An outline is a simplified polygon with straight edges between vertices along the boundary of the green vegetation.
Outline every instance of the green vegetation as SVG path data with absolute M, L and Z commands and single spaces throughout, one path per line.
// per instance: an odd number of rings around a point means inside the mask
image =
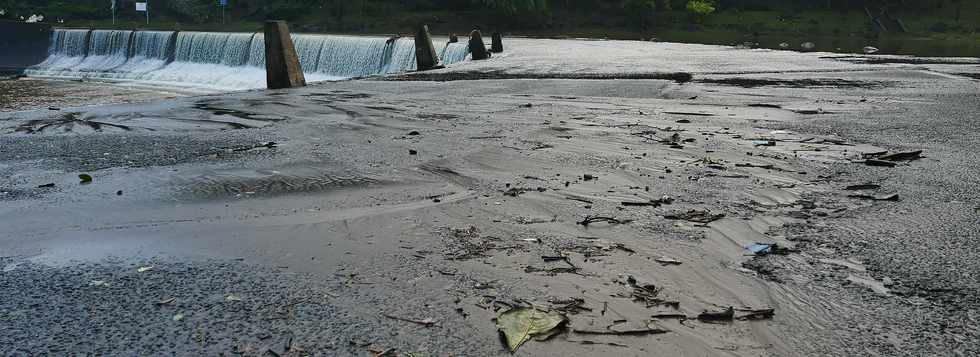
M 872 22 L 868 14 L 879 17 L 885 12 L 897 19 L 915 36 L 977 38 L 980 31 L 980 1 L 960 0 L 601 0 L 232 0 L 223 14 L 217 0 L 148 0 L 151 8 L 151 27 L 158 28 L 255 31 L 264 19 L 286 19 L 299 31 L 315 32 L 406 33 L 419 23 L 426 23 L 438 31 L 463 33 L 475 26 L 539 36 L 569 35 L 598 37 L 647 38 L 654 34 L 672 31 L 719 31 L 749 34 L 797 34 L 831 36 L 860 36 L 881 31 L 881 27 Z M 43 13 L 46 22 L 70 26 L 112 28 L 109 0 L 0 0 L 1 18 L 13 19 Z M 143 15 L 134 10 L 133 0 L 118 0 L 117 28 L 145 27 Z M 887 24 L 891 31 L 898 27 L 896 22 Z M 223 15 L 228 19 L 226 24 L 221 24 Z

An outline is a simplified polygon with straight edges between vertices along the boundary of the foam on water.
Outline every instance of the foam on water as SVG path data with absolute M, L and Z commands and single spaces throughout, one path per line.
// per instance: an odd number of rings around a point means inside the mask
M 48 59 L 25 72 L 31 76 L 98 79 L 132 81 L 180 87 L 220 90 L 235 90 L 261 88 L 265 86 L 264 40 L 262 34 L 245 33 L 96 30 L 54 29 Z M 334 80 L 352 77 L 407 72 L 416 69 L 414 41 L 410 38 L 393 39 L 373 37 L 295 34 L 292 39 L 308 82 Z M 465 61 L 468 51 L 466 45 L 448 44 L 439 50 L 444 65 Z

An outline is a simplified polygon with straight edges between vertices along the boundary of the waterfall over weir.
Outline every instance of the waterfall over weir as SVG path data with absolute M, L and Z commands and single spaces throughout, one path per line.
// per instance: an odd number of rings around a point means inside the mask
M 167 86 L 222 90 L 265 88 L 264 39 L 262 33 L 233 33 L 54 29 L 48 58 L 43 62 L 27 70 L 27 75 L 75 79 L 84 78 L 143 82 Z M 293 39 L 307 81 L 335 80 L 359 76 L 407 72 L 416 69 L 414 42 L 412 38 L 400 38 L 393 41 L 379 37 L 294 34 Z M 438 50 L 445 65 L 464 61 L 468 54 L 467 45 L 453 42 Z

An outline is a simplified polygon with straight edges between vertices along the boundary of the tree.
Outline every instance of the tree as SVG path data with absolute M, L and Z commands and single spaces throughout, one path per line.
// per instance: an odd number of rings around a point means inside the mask
M 699 23 L 703 21 L 706 16 L 712 13 L 716 10 L 714 3 L 708 0 L 690 0 L 686 6 L 687 11 L 692 14 L 694 21 Z
M 658 9 L 655 0 L 626 0 L 623 5 L 623 7 L 630 24 L 634 27 L 638 27 L 642 29 L 648 28 L 651 24 L 655 13 Z
M 492 9 L 501 10 L 510 13 L 516 13 L 522 11 L 538 11 L 547 9 L 547 0 L 472 0 L 476 3 Z
M 705 0 L 692 0 L 687 3 L 686 9 L 693 14 L 702 17 L 706 16 L 714 12 L 716 9 L 714 5 L 711 1 Z

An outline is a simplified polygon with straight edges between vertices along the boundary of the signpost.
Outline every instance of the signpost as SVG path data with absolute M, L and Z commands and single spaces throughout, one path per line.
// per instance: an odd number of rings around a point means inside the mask
M 222 24 L 225 24 L 225 8 L 226 10 L 228 4 L 228 0 L 218 0 L 218 4 L 221 8 L 221 12 L 222 16 L 221 15 L 222 20 Z
M 137 2 L 136 1 L 135 6 L 137 12 L 144 12 L 146 15 L 146 20 L 147 26 L 149 23 L 149 19 L 148 2 Z

